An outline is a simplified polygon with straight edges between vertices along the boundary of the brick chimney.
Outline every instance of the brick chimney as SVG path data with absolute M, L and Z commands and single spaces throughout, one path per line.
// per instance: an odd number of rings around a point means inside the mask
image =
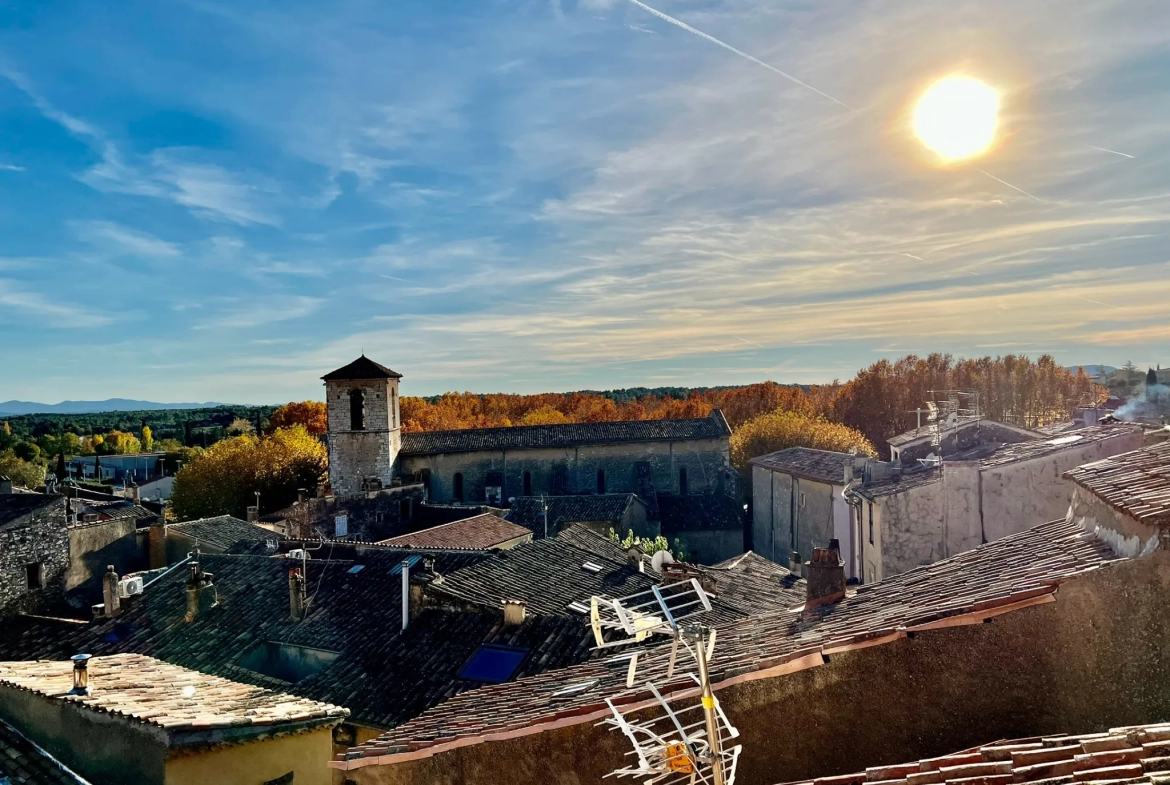
M 503 600 L 504 616 L 504 622 L 505 626 L 517 626 L 523 623 L 526 617 L 526 604 L 518 600 Z
M 102 586 L 104 606 L 104 615 L 110 617 L 117 616 L 120 612 L 120 599 L 117 592 L 118 587 L 119 577 L 115 570 L 114 565 L 108 565 L 107 570 L 102 579 Z
M 807 598 L 805 606 L 806 610 L 818 605 L 836 602 L 845 597 L 846 581 L 844 563 L 840 557 L 840 547 L 838 539 L 831 539 L 828 548 L 814 548 L 811 560 L 804 565 L 807 584 Z
M 189 578 L 185 586 L 187 611 L 184 618 L 185 622 L 191 622 L 201 614 L 206 612 L 218 605 L 216 588 L 213 581 L 213 575 L 202 570 L 198 559 L 199 555 L 197 549 L 189 566 Z
M 290 619 L 297 621 L 303 619 L 305 612 L 306 588 L 305 579 L 299 567 L 290 570 L 288 578 L 289 584 L 290 610 Z
M 168 562 L 167 553 L 167 526 L 165 518 L 161 517 L 149 527 L 148 540 L 149 568 L 156 569 L 166 567 Z

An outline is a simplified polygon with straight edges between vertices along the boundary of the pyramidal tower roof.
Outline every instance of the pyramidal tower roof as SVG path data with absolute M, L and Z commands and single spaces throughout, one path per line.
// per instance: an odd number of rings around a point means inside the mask
M 364 354 L 356 360 L 321 377 L 325 381 L 348 381 L 382 379 L 401 379 L 402 375 L 368 358 Z

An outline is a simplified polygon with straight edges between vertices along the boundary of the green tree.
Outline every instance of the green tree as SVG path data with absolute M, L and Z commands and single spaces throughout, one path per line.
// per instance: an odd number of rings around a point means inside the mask
M 289 428 L 281 429 L 264 438 L 246 435 L 223 440 L 200 452 L 194 453 L 176 476 L 171 500 L 176 516 L 182 519 L 228 514 L 243 518 L 248 506 L 255 503 L 255 493 L 259 491 L 262 513 L 281 509 L 296 500 L 298 488 L 314 489 L 322 480 L 327 467 L 326 447 L 300 424 Z
M 1153 387 L 1158 385 L 1158 379 L 1156 371 L 1152 368 L 1149 368 L 1146 377 L 1146 383 L 1147 387 Z
M 251 421 L 243 418 L 236 418 L 227 426 L 226 431 L 227 435 L 232 436 L 250 435 L 255 433 L 255 426 Z
M 628 530 L 627 534 L 623 539 L 612 527 L 607 535 L 609 539 L 625 548 L 636 545 L 642 549 L 647 555 L 652 555 L 660 551 L 667 551 L 675 558 L 684 562 L 686 555 L 680 541 L 676 539 L 672 547 L 663 534 L 653 538 L 647 538 L 637 537 L 632 530 Z
M 36 462 L 40 457 L 41 451 L 36 443 L 27 441 L 20 441 L 13 448 L 14 455 L 21 460 L 28 462 Z
M 803 447 L 840 452 L 846 452 L 855 447 L 860 455 L 877 456 L 874 447 L 861 432 L 838 423 L 832 423 L 820 417 L 811 417 L 788 411 L 777 411 L 748 421 L 730 437 L 730 451 L 732 465 L 741 472 L 746 472 L 749 461 L 753 458 L 790 447 Z
M 43 466 L 19 458 L 12 449 L 0 452 L 0 476 L 6 476 L 17 486 L 32 489 L 40 488 L 44 484 L 45 470 Z

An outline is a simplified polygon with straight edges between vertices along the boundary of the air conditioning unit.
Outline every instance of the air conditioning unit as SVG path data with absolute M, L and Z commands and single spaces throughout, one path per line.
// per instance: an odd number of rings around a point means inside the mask
M 305 559 L 305 551 L 302 549 L 294 549 L 287 552 L 287 557 L 294 559 Z
M 144 587 L 143 579 L 140 575 L 119 580 L 117 586 L 117 594 L 120 599 L 124 599 L 136 595 L 142 594 Z

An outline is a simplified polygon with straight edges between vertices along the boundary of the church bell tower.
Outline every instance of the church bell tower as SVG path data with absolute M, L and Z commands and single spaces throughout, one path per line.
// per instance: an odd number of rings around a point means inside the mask
M 329 460 L 329 480 L 333 493 L 339 496 L 353 495 L 390 485 L 394 463 L 401 444 L 401 426 L 398 396 L 400 374 L 367 358 L 363 355 L 356 360 L 322 377 L 325 384 L 328 422 L 327 441 Z

